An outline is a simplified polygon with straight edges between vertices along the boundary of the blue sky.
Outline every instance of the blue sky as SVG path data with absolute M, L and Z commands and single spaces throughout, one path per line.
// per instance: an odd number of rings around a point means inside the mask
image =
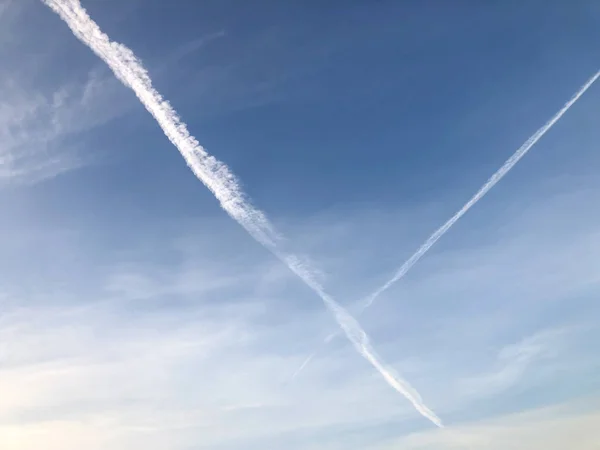
M 394 392 L 343 338 L 330 344 L 293 380 L 297 367 L 337 326 L 316 296 L 223 212 L 136 98 L 54 13 L 37 0 L 0 0 L 0 261 L 0 446 L 4 449 L 251 449 L 268 448 L 401 450 L 471 448 L 592 449 L 598 440 L 600 358 L 597 353 L 600 231 L 598 163 L 600 87 L 594 85 L 511 172 L 404 277 L 359 318 L 378 352 L 419 391 L 426 403 L 443 418 L 448 428 L 437 430 Z M 563 1 L 483 2 L 376 2 L 176 1 L 167 8 L 161 0 L 83 0 L 89 14 L 111 38 L 132 48 L 148 69 L 156 88 L 170 101 L 199 142 L 238 176 L 246 192 L 287 237 L 290 248 L 310 258 L 327 290 L 354 313 L 363 298 L 387 280 L 412 252 L 465 202 L 505 160 L 600 68 L 600 7 L 592 0 L 566 5 Z

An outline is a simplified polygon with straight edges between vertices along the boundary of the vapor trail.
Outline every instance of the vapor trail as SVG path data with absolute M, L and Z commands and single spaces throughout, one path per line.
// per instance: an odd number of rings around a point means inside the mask
M 247 231 L 256 240 L 283 262 L 320 297 L 356 350 L 376 368 L 389 385 L 406 397 L 421 414 L 438 426 L 442 426 L 440 419 L 425 405 L 417 392 L 405 381 L 393 372 L 377 355 L 371 345 L 368 337 L 359 324 L 347 311 L 325 292 L 315 275 L 313 270 L 297 256 L 280 248 L 284 243 L 263 212 L 254 207 L 247 199 L 238 182 L 227 166 L 207 153 L 194 137 L 190 135 L 185 125 L 171 106 L 154 88 L 146 70 L 130 49 L 123 45 L 112 41 L 89 16 L 78 0 L 41 0 L 49 7 L 67 24 L 77 38 L 85 44 L 107 64 L 122 83 L 132 89 L 140 101 L 155 119 L 168 138 L 179 151 L 194 174 L 206 185 L 219 201 L 222 208 Z
M 585 83 L 557 113 L 528 139 L 487 181 L 469 201 L 446 222 L 431 235 L 417 250 L 411 257 L 402 264 L 393 277 L 376 290 L 365 299 L 363 304 L 357 312 L 357 316 L 371 306 L 377 298 L 405 275 L 425 254 L 461 217 L 493 188 L 547 132 L 579 99 L 592 85 L 600 76 L 600 70 Z M 296 377 L 310 362 L 318 352 L 317 350 L 310 355 L 306 359 L 293 375 L 292 379 Z M 331 342 L 340 332 L 335 332 L 328 335 L 321 346 Z
M 378 297 L 395 283 L 401 279 L 438 240 L 473 206 L 491 190 L 527 153 L 546 133 L 571 107 L 592 85 L 600 76 L 600 71 L 598 71 L 571 98 L 556 114 L 530 137 L 486 182 L 472 198 L 444 224 L 430 236 L 406 262 L 400 267 L 392 278 L 366 298 L 364 303 L 359 312 L 360 313 L 371 306 Z

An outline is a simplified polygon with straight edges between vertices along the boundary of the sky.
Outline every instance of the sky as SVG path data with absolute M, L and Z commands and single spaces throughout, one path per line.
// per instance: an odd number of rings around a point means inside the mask
M 446 425 L 441 430 L 425 419 L 341 336 L 324 346 L 323 340 L 339 327 L 317 295 L 225 213 L 136 97 L 51 9 L 38 0 L 0 0 L 0 409 L 0 448 L 10 450 L 131 450 L 345 449 L 390 450 L 469 449 L 597 449 L 600 445 L 599 316 L 600 199 L 598 114 L 600 84 L 593 85 L 489 194 L 456 223 L 407 274 L 360 314 L 362 300 L 393 276 L 405 260 L 483 185 L 514 151 L 555 114 L 600 67 L 600 4 L 596 1 L 527 0 L 519 2 L 369 1 L 173 0 L 80 0 L 90 16 L 112 40 L 128 46 L 145 65 L 156 89 L 168 100 L 200 144 L 237 176 L 245 193 L 285 238 L 286 248 L 308 260 L 322 286 L 359 321 L 380 357 L 406 380 Z M 307 355 L 317 355 L 298 373 Z

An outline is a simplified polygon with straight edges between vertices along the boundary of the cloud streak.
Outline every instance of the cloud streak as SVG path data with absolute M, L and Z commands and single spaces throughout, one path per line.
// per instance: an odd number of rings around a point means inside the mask
M 190 135 L 185 125 L 171 106 L 154 88 L 147 72 L 131 50 L 123 45 L 112 41 L 89 16 L 78 0 L 41 0 L 64 20 L 76 37 L 85 44 L 107 64 L 121 82 L 132 89 L 138 98 L 181 154 L 189 167 L 197 177 L 216 197 L 224 210 L 235 220 L 256 240 L 283 262 L 309 287 L 320 296 L 328 310 L 332 313 L 344 333 L 359 353 L 377 369 L 390 386 L 405 396 L 421 414 L 438 426 L 442 426 L 440 419 L 425 405 L 419 395 L 409 384 L 394 373 L 373 350 L 368 337 L 356 320 L 323 289 L 314 270 L 298 256 L 284 250 L 284 241 L 271 224 L 263 212 L 254 207 L 241 189 L 237 180 L 226 165 L 207 153 L 194 137 Z
M 368 296 L 365 299 L 357 314 L 360 314 L 371 306 L 377 298 L 405 276 L 408 272 L 450 228 L 495 186 L 562 117 L 594 83 L 600 76 L 600 70 L 589 79 L 553 117 L 540 128 L 520 147 L 513 154 L 460 209 L 428 238 L 400 267 L 390 279 Z M 309 355 L 293 376 L 294 378 L 306 367 L 318 352 L 318 350 Z M 329 344 L 339 333 L 335 332 L 328 335 L 324 340 L 322 345 Z
M 116 101 L 117 94 L 122 88 L 112 77 L 108 78 L 100 71 L 94 69 L 88 72 L 87 79 L 84 83 L 70 82 L 48 90 L 33 89 L 25 76 L 18 74 L 20 70 L 0 76 L 0 96 L 4 100 L 0 106 L 0 187 L 11 184 L 16 185 L 30 185 L 82 167 L 92 165 L 102 158 L 80 151 L 80 143 L 73 142 L 81 133 L 105 125 L 115 118 L 124 114 L 129 106 L 126 102 Z

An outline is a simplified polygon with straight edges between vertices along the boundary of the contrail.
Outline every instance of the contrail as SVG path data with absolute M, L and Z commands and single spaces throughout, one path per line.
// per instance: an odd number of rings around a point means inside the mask
M 371 306 L 377 298 L 405 275 L 449 229 L 498 183 L 527 153 L 579 99 L 593 84 L 600 76 L 600 70 L 589 79 L 553 117 L 540 128 L 494 173 L 471 199 L 446 222 L 431 235 L 417 250 L 412 256 L 402 264 L 393 277 L 367 297 L 357 312 L 357 316 Z M 335 332 L 328 335 L 319 349 L 309 355 L 300 367 L 293 375 L 292 379 L 296 377 L 310 362 L 316 355 L 321 347 L 333 340 L 339 333 Z
M 406 262 L 400 267 L 392 278 L 366 298 L 364 303 L 359 312 L 360 313 L 371 306 L 377 298 L 405 275 L 419 260 L 445 233 L 501 180 L 554 125 L 579 99 L 592 85 L 600 76 L 600 71 L 598 71 L 587 81 L 555 115 L 531 136 L 486 182 L 472 198 L 444 224 L 432 234 Z
M 389 385 L 406 397 L 421 414 L 441 428 L 441 420 L 425 405 L 417 392 L 381 360 L 372 347 L 368 337 L 359 324 L 347 311 L 325 292 L 311 267 L 294 254 L 281 250 L 283 239 L 275 230 L 264 213 L 251 204 L 242 190 L 237 180 L 226 165 L 207 153 L 194 137 L 190 135 L 185 125 L 171 106 L 154 88 L 146 70 L 131 50 L 123 45 L 112 41 L 89 16 L 78 0 L 40 0 L 56 13 L 69 27 L 77 38 L 85 44 L 107 64 L 122 83 L 132 89 L 138 98 L 181 154 L 189 167 L 217 198 L 222 208 L 256 240 L 283 262 L 309 287 L 320 297 L 356 350 L 376 368 Z

